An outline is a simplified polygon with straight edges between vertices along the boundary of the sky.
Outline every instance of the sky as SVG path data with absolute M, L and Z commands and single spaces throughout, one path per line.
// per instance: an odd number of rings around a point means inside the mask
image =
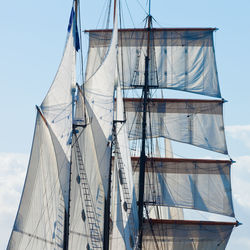
M 0 1 L 0 27 L 1 31 L 0 48 L 0 168 L 0 249 L 5 249 L 14 221 L 24 181 L 32 140 L 36 114 L 35 105 L 40 105 L 54 77 L 61 58 L 64 46 L 67 26 L 72 0 L 47 0 L 39 1 L 23 0 Z M 228 101 L 224 107 L 224 119 L 228 146 L 230 157 L 237 162 L 232 166 L 232 185 L 234 206 L 236 218 L 244 224 L 233 231 L 227 250 L 240 249 L 250 249 L 250 117 L 250 83 L 249 79 L 250 37 L 250 0 L 212 0 L 208 1 L 196 0 L 157 0 L 153 0 L 151 13 L 157 22 L 153 26 L 158 27 L 215 27 L 219 28 L 214 37 L 217 66 L 222 96 Z M 90 1 L 82 0 L 81 11 L 83 30 L 97 27 L 98 18 L 103 11 L 104 0 L 94 0 Z M 146 5 L 147 0 L 122 0 L 127 25 L 131 27 L 143 27 L 143 21 L 146 14 L 142 7 Z M 128 4 L 130 11 L 130 16 L 126 8 Z M 130 20 L 131 14 L 134 24 Z

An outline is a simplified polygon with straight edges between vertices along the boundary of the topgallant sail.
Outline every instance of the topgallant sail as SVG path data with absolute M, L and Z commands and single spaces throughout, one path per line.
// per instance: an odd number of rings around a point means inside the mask
M 63 56 L 54 80 L 42 103 L 38 108 L 34 135 L 28 169 L 20 204 L 7 248 L 8 250 L 27 249 L 61 249 L 66 250 L 89 249 L 188 249 L 193 250 L 216 249 L 225 249 L 233 228 L 239 224 L 237 220 L 231 221 L 210 221 L 185 219 L 185 209 L 203 211 L 235 218 L 232 200 L 230 173 L 232 160 L 174 158 L 171 141 L 180 142 L 223 154 L 228 155 L 223 122 L 223 102 L 219 86 L 215 59 L 213 39 L 214 28 L 153 28 L 150 10 L 146 20 L 146 27 L 139 29 L 118 29 L 118 2 L 114 1 L 113 30 L 86 30 L 89 40 L 88 58 L 84 80 L 79 86 L 76 82 L 76 56 L 81 50 L 81 30 L 78 30 L 79 23 L 79 1 L 74 0 L 68 27 L 67 40 Z M 210 99 L 165 99 L 164 94 L 169 89 L 203 95 Z

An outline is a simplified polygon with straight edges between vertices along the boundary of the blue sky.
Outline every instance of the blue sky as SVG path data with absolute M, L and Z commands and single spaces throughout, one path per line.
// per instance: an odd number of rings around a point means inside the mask
M 71 0 L 50 0 L 36 1 L 26 0 L 22 1 L 15 0 L 11 1 L 0 1 L 0 26 L 1 30 L 0 49 L 0 112 L 1 116 L 0 131 L 0 232 L 1 236 L 0 249 L 5 248 L 13 223 L 21 192 L 26 170 L 32 139 L 36 113 L 35 106 L 41 103 L 53 79 L 60 61 L 64 46 L 67 24 L 72 2 Z M 244 225 L 234 230 L 227 249 L 250 249 L 250 191 L 250 83 L 249 79 L 250 37 L 250 0 L 244 0 L 212 0 L 208 1 L 196 0 L 180 0 L 176 1 L 164 0 L 154 0 L 152 4 L 152 15 L 162 27 L 216 27 L 220 29 L 215 33 L 215 47 L 217 64 L 222 95 L 229 102 L 225 104 L 224 114 L 229 152 L 231 157 L 237 161 L 232 170 L 233 197 L 236 216 Z M 94 0 L 90 1 L 82 0 L 83 29 L 96 28 L 97 23 L 104 4 L 104 0 Z M 142 27 L 145 13 L 141 6 L 145 6 L 146 0 L 126 0 L 136 27 Z M 126 13 L 128 26 L 133 27 Z M 125 0 L 123 0 L 123 9 L 127 13 Z

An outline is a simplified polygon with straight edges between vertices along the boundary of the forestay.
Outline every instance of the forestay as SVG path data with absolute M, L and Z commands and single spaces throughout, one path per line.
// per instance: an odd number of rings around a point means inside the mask
M 147 123 L 147 137 L 164 137 L 173 140 L 193 145 L 210 150 L 225 154 L 227 154 L 227 149 L 225 137 L 223 118 L 223 102 L 219 100 L 200 100 L 184 99 L 186 100 L 178 99 L 151 99 L 148 104 Z M 134 99 L 125 99 L 125 109 L 127 113 L 127 123 L 129 136 L 130 140 L 141 139 L 142 110 L 142 103 L 140 99 Z
M 38 111 L 33 142 L 26 180 L 19 208 L 12 233 L 7 249 L 10 250 L 25 249 L 29 250 L 38 249 L 50 249 L 55 248 L 62 249 L 63 242 L 64 220 L 64 214 L 65 208 L 59 178 L 62 169 L 59 166 L 57 160 L 56 152 L 52 138 L 54 137 L 53 133 L 46 124 Z
M 219 86 L 214 52 L 213 37 L 213 31 L 216 30 L 211 28 L 205 29 L 197 29 L 151 29 L 149 47 L 150 45 L 149 86 L 154 87 L 175 89 L 210 96 L 217 97 L 221 97 Z M 125 88 L 132 88 L 136 86 L 144 85 L 145 56 L 147 47 L 148 33 L 147 29 L 124 29 L 119 31 L 119 55 L 118 64 L 119 68 L 123 73 L 123 84 Z M 86 79 L 90 78 L 102 62 L 103 58 L 110 43 L 111 37 L 111 30 L 93 30 L 89 31 L 89 49 Z
M 231 165 L 231 161 L 213 160 L 181 159 L 167 158 L 148 158 L 146 165 L 145 192 L 144 197 L 146 203 L 153 204 L 194 209 L 230 216 L 234 217 L 231 188 L 230 171 Z M 139 164 L 139 159 L 132 157 L 132 164 L 134 172 L 134 181 L 137 188 L 138 186 Z
M 148 250 L 155 249 L 194 250 L 209 250 L 214 249 L 219 250 L 223 250 L 225 249 L 235 223 L 212 222 L 192 221 L 175 221 L 151 220 L 144 223 L 143 230 L 143 249 Z

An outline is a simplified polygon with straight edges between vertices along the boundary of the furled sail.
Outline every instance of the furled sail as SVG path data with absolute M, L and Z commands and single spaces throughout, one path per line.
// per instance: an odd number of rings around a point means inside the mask
M 237 223 L 215 222 L 189 221 L 153 220 L 145 221 L 143 230 L 144 232 L 143 245 L 143 249 L 148 250 L 155 249 L 194 250 L 210 250 L 212 249 L 223 250 L 225 249 L 233 228 Z
M 149 84 L 151 87 L 175 89 L 210 96 L 217 97 L 221 97 L 218 81 L 213 41 L 213 31 L 216 30 L 211 28 L 205 29 L 199 29 L 184 28 L 180 29 L 150 29 L 150 54 L 152 55 L 150 61 Z M 144 84 L 144 77 L 145 63 L 144 56 L 146 52 L 148 40 L 148 33 L 147 29 L 124 29 L 119 31 L 119 58 L 118 60 L 119 68 L 123 70 L 123 84 L 126 88 L 137 87 Z M 93 30 L 89 31 L 89 58 L 86 77 L 89 79 L 101 63 L 111 39 L 111 30 Z
M 112 241 L 112 245 L 111 249 L 134 249 L 135 244 L 137 236 L 138 228 L 138 220 L 135 190 L 133 179 L 129 145 L 126 123 L 124 115 L 124 111 L 122 95 L 120 85 L 118 82 L 117 92 L 117 101 L 116 124 L 115 156 L 113 189 L 113 222 Z
M 147 123 L 152 125 L 147 127 L 147 137 L 165 137 L 169 139 L 193 145 L 220 153 L 227 154 L 227 147 L 226 145 L 222 110 L 223 102 L 219 100 L 200 100 L 184 99 L 186 100 L 178 99 L 150 99 L 148 106 Z M 125 99 L 125 109 L 127 113 L 127 119 L 129 138 L 133 140 L 141 138 L 142 104 L 141 99 L 135 99 Z
M 231 188 L 230 171 L 231 161 L 213 160 L 183 159 L 167 158 L 148 158 L 146 166 L 145 191 L 144 198 L 148 204 L 164 205 L 174 207 L 179 207 L 195 209 L 234 217 Z M 132 157 L 132 164 L 134 172 L 134 181 L 137 188 L 138 185 L 139 163 L 139 158 Z
M 58 165 L 57 157 L 56 153 L 59 152 L 59 149 L 55 150 L 53 140 L 54 136 L 52 131 L 42 118 L 40 113 L 38 111 L 33 142 L 26 180 L 19 208 L 7 250 L 28 249 L 43 249 L 62 248 L 63 241 L 64 221 L 64 217 L 65 207 L 59 177 L 61 170 L 61 166 Z

